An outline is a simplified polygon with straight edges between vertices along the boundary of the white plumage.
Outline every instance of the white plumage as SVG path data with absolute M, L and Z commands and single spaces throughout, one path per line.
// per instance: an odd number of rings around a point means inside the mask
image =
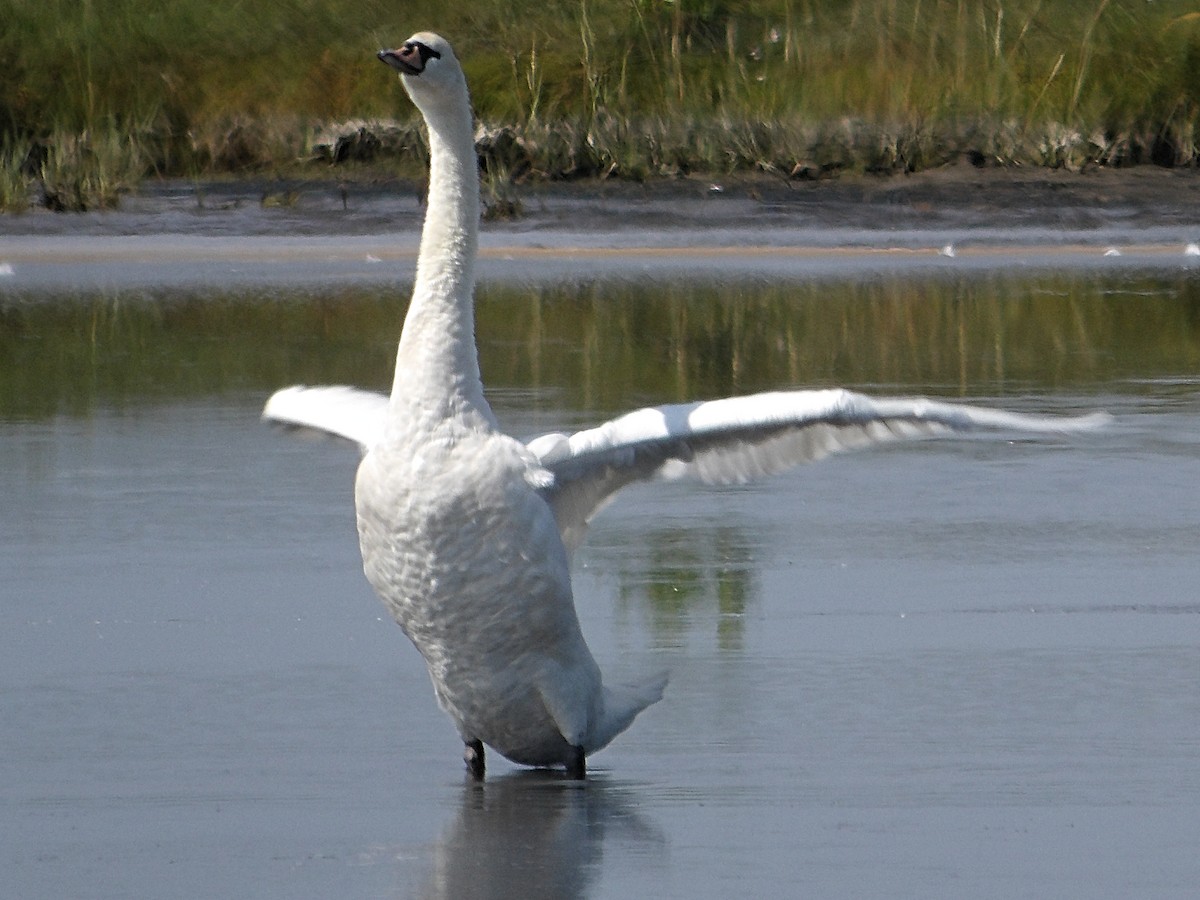
M 583 777 L 586 756 L 602 748 L 663 694 L 664 674 L 622 687 L 605 685 L 579 628 L 571 590 L 568 554 L 583 540 L 588 521 L 619 489 L 637 479 L 692 476 L 710 482 L 740 482 L 835 452 L 892 439 L 974 428 L 1063 433 L 1095 428 L 1108 417 L 1045 418 L 918 399 L 876 399 L 844 390 L 791 391 L 639 410 L 574 435 L 550 434 L 522 443 L 500 432 L 482 391 L 474 333 L 473 294 L 479 211 L 478 178 L 466 81 L 449 44 L 437 35 L 422 33 L 379 57 L 395 68 L 430 129 L 430 189 L 412 302 L 402 331 L 391 397 L 344 387 L 290 387 L 270 397 L 263 417 L 283 424 L 327 432 L 357 442 L 364 454 L 356 480 L 355 496 L 364 571 L 380 597 L 426 660 L 438 701 L 458 726 L 472 774 L 482 778 L 484 743 L 519 764 L 566 767 L 573 776 Z

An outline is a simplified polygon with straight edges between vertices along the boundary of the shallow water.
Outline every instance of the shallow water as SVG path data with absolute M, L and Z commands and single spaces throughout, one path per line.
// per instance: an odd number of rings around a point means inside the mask
M 350 495 L 356 452 L 336 442 L 298 440 L 260 425 L 257 412 L 271 388 L 296 381 L 384 385 L 401 308 L 367 290 L 138 292 L 0 297 L 0 813 L 0 863 L 7 897 L 379 896 L 462 897 L 930 896 L 1187 897 L 1200 879 L 1195 839 L 1200 819 L 1200 293 L 1191 272 L 893 277 L 801 284 L 569 283 L 528 290 L 486 285 L 479 306 L 483 364 L 500 418 L 518 435 L 589 422 L 638 404 L 792 384 L 843 383 L 887 393 L 931 393 L 1050 413 L 1106 408 L 1118 418 L 1108 431 L 1080 438 L 940 440 L 846 455 L 741 489 L 662 484 L 633 487 L 599 518 L 576 562 L 577 600 L 587 639 L 611 676 L 668 666 L 667 696 L 594 761 L 586 785 L 516 769 L 493 755 L 486 785 L 465 783 L 456 733 L 435 705 L 420 659 L 385 615 L 360 573 Z

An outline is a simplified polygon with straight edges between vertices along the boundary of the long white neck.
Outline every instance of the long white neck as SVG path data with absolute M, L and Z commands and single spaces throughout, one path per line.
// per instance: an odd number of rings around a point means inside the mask
M 413 295 L 401 335 L 391 399 L 392 412 L 434 420 L 463 417 L 476 427 L 496 425 L 483 394 L 474 329 L 474 266 L 477 253 L 479 213 L 479 178 L 474 146 L 472 117 L 465 88 L 453 102 L 429 103 L 422 109 L 428 128 L 431 153 L 429 190 Z

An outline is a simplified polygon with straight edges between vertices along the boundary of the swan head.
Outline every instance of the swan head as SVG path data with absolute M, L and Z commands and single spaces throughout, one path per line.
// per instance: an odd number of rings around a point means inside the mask
M 408 94 L 419 107 L 426 98 L 435 100 L 465 91 L 466 83 L 461 67 L 449 43 L 439 35 L 429 32 L 420 32 L 407 39 L 399 48 L 380 50 L 377 55 L 380 60 L 400 73 L 401 80 Z

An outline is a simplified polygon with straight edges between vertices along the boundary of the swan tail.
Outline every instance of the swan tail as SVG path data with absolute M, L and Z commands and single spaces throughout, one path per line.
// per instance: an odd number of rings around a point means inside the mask
M 585 752 L 590 754 L 602 749 L 629 726 L 639 713 L 662 698 L 668 679 L 667 672 L 660 672 L 637 683 L 603 686 L 603 713 L 597 726 L 593 730 Z

